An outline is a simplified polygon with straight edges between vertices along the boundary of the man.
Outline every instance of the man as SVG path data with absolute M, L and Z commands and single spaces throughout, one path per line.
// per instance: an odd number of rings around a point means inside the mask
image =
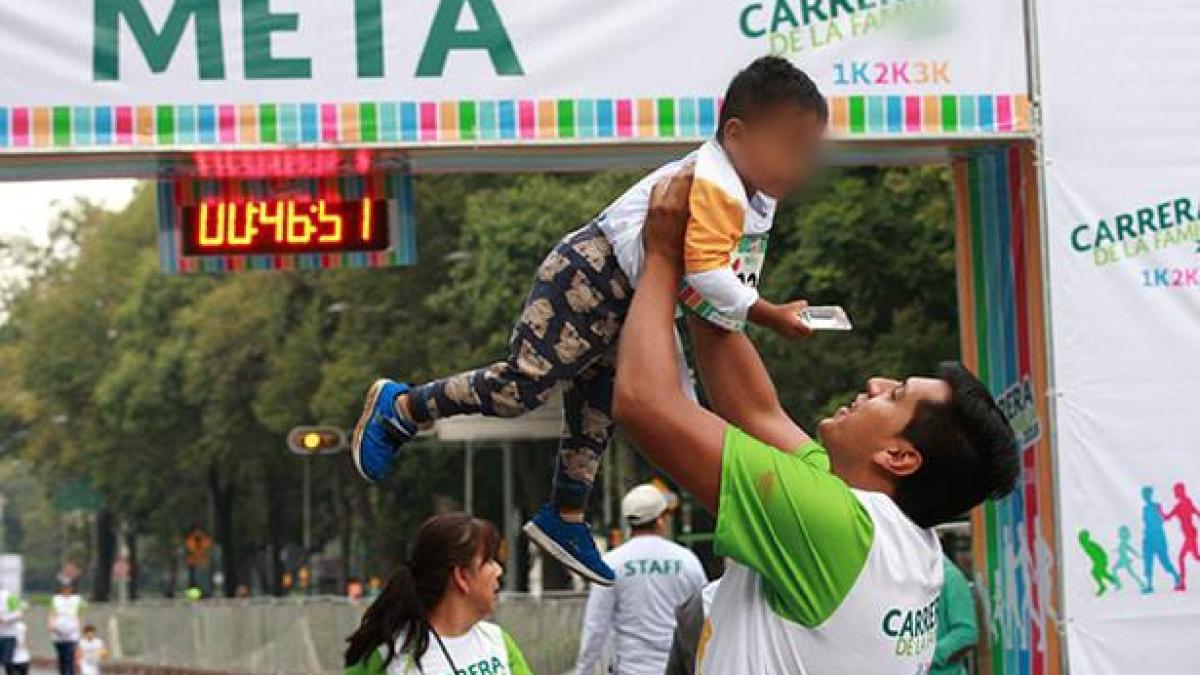
M 55 648 L 60 675 L 76 675 L 75 659 L 78 642 L 81 638 L 81 613 L 85 605 L 83 598 L 78 594 L 70 583 L 64 583 L 52 598 L 47 619 L 48 629 Z
M 699 372 L 717 414 L 704 410 L 681 394 L 673 358 L 675 297 L 682 271 L 681 241 L 691 177 L 683 171 L 656 187 L 643 237 L 646 265 L 621 337 L 615 398 L 617 420 L 643 453 L 716 514 L 715 550 L 731 559 L 718 589 L 699 652 L 700 671 L 708 675 L 841 673 L 903 675 L 928 672 L 934 654 L 937 604 L 943 577 L 941 548 L 932 527 L 1012 489 L 1019 469 L 1012 430 L 985 387 L 959 364 L 944 364 L 936 378 L 912 377 L 902 382 L 875 377 L 853 403 L 820 423 L 821 446 L 783 412 L 767 372 L 744 336 L 691 323 L 695 349 L 719 349 L 722 359 L 696 359 L 712 366 Z M 731 409 L 740 413 L 728 422 L 717 415 Z
M 676 624 L 664 675 L 693 675 L 695 671 L 696 651 L 699 646 L 703 632 L 720 579 L 716 579 L 702 588 L 676 609 L 675 616 Z
M 612 588 L 592 584 L 586 609 L 584 630 L 577 665 L 578 675 L 593 675 L 609 638 L 613 637 L 613 657 L 612 672 L 618 675 L 662 675 L 671 645 L 675 608 L 705 584 L 706 578 L 702 565 L 692 552 L 664 538 L 668 501 L 660 489 L 651 484 L 643 484 L 632 489 L 622 500 L 622 515 L 631 528 L 630 540 L 606 554 L 603 559 L 618 575 Z
M 18 640 L 19 626 L 23 618 L 23 610 L 19 596 L 6 589 L 0 589 L 0 663 L 4 668 L 5 672 L 11 674 L 13 670 L 13 660 Z
M 947 556 L 944 560 L 944 584 L 937 610 L 937 641 L 931 675 L 968 675 L 966 659 L 967 653 L 976 645 L 978 634 L 975 607 L 970 585 L 962 572 Z

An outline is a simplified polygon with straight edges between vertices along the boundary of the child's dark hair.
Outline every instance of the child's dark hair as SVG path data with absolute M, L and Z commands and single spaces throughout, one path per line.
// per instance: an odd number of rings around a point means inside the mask
M 824 121 L 828 119 L 828 104 L 815 83 L 803 72 L 786 59 L 775 56 L 765 56 L 757 59 L 734 76 L 727 89 L 721 110 L 716 139 L 723 140 L 724 127 L 729 119 L 736 118 L 745 120 L 751 118 L 762 108 L 785 103 L 790 103 L 814 112 Z
M 83 631 L 85 633 L 91 632 L 94 633 L 96 632 L 96 628 L 93 624 L 89 624 L 84 626 Z
M 379 596 L 366 611 L 359 627 L 346 641 L 350 644 L 344 653 L 347 669 L 365 661 L 382 645 L 388 647 L 384 667 L 390 664 L 397 652 L 411 653 L 418 666 L 429 645 L 428 613 L 442 597 L 453 570 L 459 567 L 470 568 L 479 556 L 485 561 L 501 559 L 502 540 L 494 523 L 461 513 L 447 513 L 433 516 L 425 521 L 418 530 L 409 559 L 396 570 Z M 397 637 L 403 633 L 405 640 L 398 651 L 395 644 Z

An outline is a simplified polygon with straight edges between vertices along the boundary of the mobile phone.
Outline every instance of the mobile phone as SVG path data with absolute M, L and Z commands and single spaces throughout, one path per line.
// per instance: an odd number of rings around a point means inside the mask
M 846 331 L 852 330 L 853 326 L 844 309 L 840 306 L 812 306 L 804 309 L 800 312 L 801 319 L 811 330 Z

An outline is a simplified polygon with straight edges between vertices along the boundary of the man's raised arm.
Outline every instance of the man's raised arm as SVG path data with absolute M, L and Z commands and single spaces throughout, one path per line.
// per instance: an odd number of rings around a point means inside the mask
M 678 364 L 675 355 L 674 320 L 677 292 L 683 271 L 682 247 L 692 175 L 690 167 L 655 186 L 644 227 L 645 266 L 620 338 L 614 405 L 615 419 L 644 454 L 714 513 L 717 505 L 726 423 L 684 396 L 679 384 Z

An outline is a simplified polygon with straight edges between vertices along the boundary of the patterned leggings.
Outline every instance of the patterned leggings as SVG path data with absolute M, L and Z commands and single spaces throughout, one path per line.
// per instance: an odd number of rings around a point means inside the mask
M 582 508 L 586 503 L 602 456 L 614 429 L 611 413 L 617 340 L 632 297 L 632 287 L 618 265 L 609 241 L 594 223 L 566 236 L 542 262 L 510 341 L 510 353 L 505 360 L 417 387 L 410 398 L 413 416 L 421 423 L 455 415 L 480 413 L 488 416 L 515 417 L 535 409 L 546 402 L 554 385 L 563 384 L 564 427 L 560 442 L 554 481 L 554 502 L 563 507 Z

